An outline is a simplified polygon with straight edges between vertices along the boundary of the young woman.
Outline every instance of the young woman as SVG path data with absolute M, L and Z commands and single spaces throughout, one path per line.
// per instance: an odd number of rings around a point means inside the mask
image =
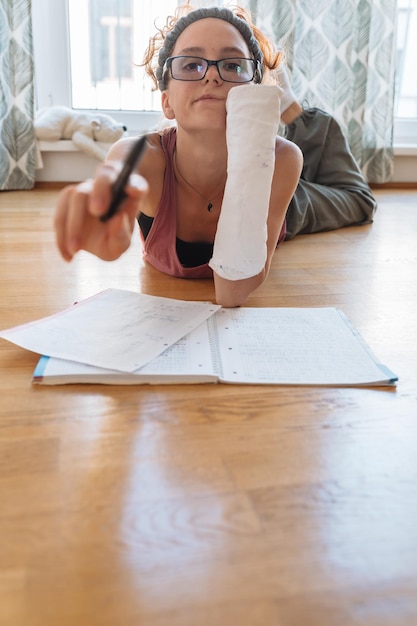
M 291 89 L 284 86 L 282 118 L 293 132 L 289 139 L 275 137 L 275 156 L 266 221 L 266 259 L 262 270 L 239 280 L 230 280 L 210 267 L 227 178 L 226 100 L 231 89 L 240 89 L 243 84 L 266 82 L 269 73 L 279 68 L 281 55 L 275 52 L 271 43 L 252 23 L 249 14 L 243 9 L 210 8 L 193 10 L 189 6 L 183 15 L 168 19 L 167 24 L 151 41 L 145 57 L 147 70 L 161 90 L 163 113 L 168 120 L 175 120 L 175 127 L 149 134 L 146 152 L 126 190 L 127 197 L 119 213 L 104 224 L 99 218 L 106 212 L 110 201 L 111 187 L 134 139 L 123 139 L 113 146 L 105 163 L 99 167 L 95 179 L 64 189 L 59 196 L 55 222 L 58 246 L 64 259 L 69 260 L 82 248 L 106 260 L 117 259 L 129 246 L 133 229 L 138 218 L 144 246 L 144 258 L 160 270 L 174 276 L 189 278 L 214 277 L 216 301 L 223 306 L 240 306 L 267 277 L 273 252 L 286 235 L 286 213 L 291 202 L 294 206 L 288 219 L 291 226 L 287 236 L 293 237 L 297 232 L 312 232 L 370 220 L 375 208 L 365 209 L 360 205 L 368 189 L 340 133 L 335 154 L 343 149 L 343 154 L 335 166 L 345 166 L 347 157 L 359 192 L 349 182 L 347 195 L 344 190 L 345 173 L 340 171 L 342 199 L 330 189 L 325 208 L 331 216 L 333 200 L 342 206 L 335 209 L 336 220 L 326 219 L 320 225 L 321 198 L 309 192 L 311 183 L 301 189 L 301 198 L 296 199 L 303 161 L 302 152 L 297 146 L 298 136 L 312 118 L 317 132 L 322 133 L 325 122 L 314 120 L 320 114 L 326 122 L 329 132 L 339 128 L 333 119 L 321 112 L 304 112 L 292 98 Z M 307 131 L 306 154 L 313 144 L 313 158 L 322 158 Z M 234 231 L 227 235 L 234 246 L 239 245 L 239 234 Z M 322 175 L 319 161 L 314 165 L 315 175 Z M 257 206 L 243 207 L 251 212 L 256 219 Z M 332 167 L 333 155 L 325 162 Z M 316 186 L 319 192 L 323 185 L 320 180 Z M 322 136 L 319 143 L 328 147 Z M 335 176 L 326 174 L 330 183 Z

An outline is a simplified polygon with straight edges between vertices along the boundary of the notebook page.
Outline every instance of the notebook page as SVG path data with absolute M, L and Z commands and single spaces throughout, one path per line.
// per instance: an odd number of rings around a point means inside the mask
M 110 384 L 139 384 L 149 382 L 168 383 L 172 381 L 193 382 L 193 378 L 208 380 L 216 380 L 217 376 L 213 368 L 208 332 L 207 321 L 202 324 L 168 348 L 161 354 L 142 367 L 131 373 L 127 373 L 57 358 L 42 357 L 37 366 L 34 373 L 34 382 L 42 382 L 46 384 L 64 384 L 68 382 L 84 382 Z
M 226 382 L 264 384 L 343 385 L 354 385 L 369 384 L 396 379 L 395 375 L 377 363 L 367 347 L 341 311 L 334 308 L 242 308 L 222 310 L 216 313 L 216 319 L 223 373 L 222 379 Z

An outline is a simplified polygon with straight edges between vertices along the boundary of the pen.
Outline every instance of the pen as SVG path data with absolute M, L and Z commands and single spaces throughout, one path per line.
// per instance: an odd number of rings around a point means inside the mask
M 143 154 L 146 144 L 147 135 L 145 134 L 134 143 L 122 168 L 115 182 L 112 187 L 112 197 L 110 205 L 106 213 L 99 218 L 104 223 L 116 214 L 121 204 L 126 197 L 125 188 L 129 178 L 139 160 Z

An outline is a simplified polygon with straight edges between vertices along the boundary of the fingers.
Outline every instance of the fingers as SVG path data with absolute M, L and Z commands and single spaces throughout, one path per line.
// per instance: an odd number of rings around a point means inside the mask
M 79 250 L 84 249 L 105 260 L 113 260 L 117 258 L 129 247 L 139 203 L 148 189 L 147 181 L 137 174 L 132 175 L 126 188 L 126 198 L 117 214 L 105 223 L 101 222 L 99 217 L 107 211 L 111 198 L 113 181 L 117 175 L 118 165 L 104 164 L 98 169 L 95 180 L 90 179 L 80 184 L 67 187 L 58 196 L 55 218 L 56 241 L 61 254 L 66 261 L 70 261 Z
M 112 198 L 112 186 L 116 179 L 117 170 L 122 168 L 122 162 L 115 164 L 104 164 L 100 169 L 94 181 L 93 187 L 90 199 L 90 208 L 91 214 L 100 217 L 106 213 Z M 138 174 L 134 173 L 129 177 L 128 183 L 124 189 L 126 198 L 120 208 L 129 214 L 130 218 L 136 217 L 138 209 L 138 202 L 148 190 L 148 185 L 144 178 Z
M 121 167 L 121 163 L 104 163 L 99 166 L 96 176 L 94 180 L 90 198 L 89 207 L 92 215 L 99 217 L 106 213 L 106 212 L 111 200 L 112 186 Z
M 65 246 L 68 253 L 73 257 L 79 250 L 83 248 L 85 244 L 85 240 L 89 233 L 89 225 L 92 220 L 89 210 L 89 206 L 91 199 L 91 194 L 93 187 L 93 180 L 87 180 L 76 187 L 70 197 L 70 201 L 66 215 L 65 230 Z
M 87 201 L 88 187 L 90 183 L 87 181 L 78 186 L 68 186 L 58 196 L 55 218 L 55 224 L 56 242 L 62 256 L 66 261 L 70 261 L 73 257 L 76 251 L 80 250 L 80 239 L 79 235 L 72 233 L 72 241 L 70 241 L 70 235 L 68 231 L 68 223 L 72 221 L 71 216 L 74 211 L 85 214 L 85 207 L 81 212 L 82 202 L 86 207 Z

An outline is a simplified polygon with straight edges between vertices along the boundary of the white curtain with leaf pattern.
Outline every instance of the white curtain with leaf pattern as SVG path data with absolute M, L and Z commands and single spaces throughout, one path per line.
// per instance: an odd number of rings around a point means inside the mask
M 31 19 L 31 0 L 0 0 L 0 190 L 28 189 L 33 188 L 35 179 L 35 139 L 33 123 L 34 113 L 34 86 L 33 53 Z
M 369 182 L 380 183 L 390 180 L 393 173 L 393 134 L 395 58 L 396 0 L 247 0 L 245 4 L 251 11 L 257 25 L 272 34 L 276 43 L 284 48 L 294 90 L 302 103 L 321 108 L 332 114 L 340 123 L 348 139 L 351 149 Z

